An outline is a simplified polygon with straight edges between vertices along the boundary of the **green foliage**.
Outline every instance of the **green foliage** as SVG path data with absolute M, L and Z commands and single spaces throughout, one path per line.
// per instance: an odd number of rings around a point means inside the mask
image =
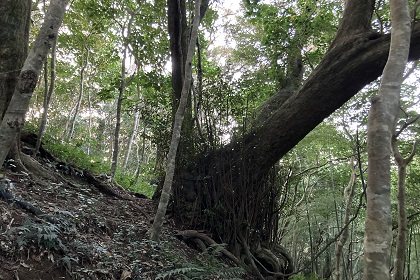
M 85 169 L 97 174 L 106 174 L 109 170 L 109 163 L 102 160 L 102 158 L 87 154 L 82 150 L 83 142 L 79 141 L 79 142 L 74 141 L 70 143 L 60 141 L 51 136 L 52 135 L 48 133 L 43 136 L 43 148 L 65 163 L 72 165 L 81 170 Z M 151 198 L 157 186 L 157 181 L 155 175 L 152 173 L 153 165 L 151 161 L 148 165 L 141 165 L 141 169 L 138 177 L 131 172 L 118 168 L 115 177 L 115 181 L 125 188 L 134 192 L 143 194 Z M 25 130 L 33 133 L 37 129 L 30 123 L 26 123 Z M 0 179 L 0 191 L 2 188 L 2 182 Z M 8 185 L 10 189 L 14 188 L 12 183 L 11 187 Z
M 175 276 L 179 279 L 241 279 L 241 276 L 245 275 L 245 271 L 239 267 L 227 267 L 218 259 L 221 255 L 221 251 L 224 247 L 224 245 L 217 244 L 208 247 L 206 251 L 197 256 L 194 262 L 189 262 L 181 256 L 176 256 L 168 252 L 167 251 L 169 257 L 175 264 L 176 268 L 162 273 L 158 274 L 156 279 L 170 279 Z
M 138 178 L 134 175 L 123 171 L 118 167 L 115 176 L 115 181 L 122 185 L 126 189 L 138 193 L 143 194 L 150 198 L 152 197 L 156 189 L 158 181 L 155 176 L 151 171 L 150 166 L 142 166 Z
M 50 141 L 45 144 L 45 148 L 61 160 L 72 165 L 76 166 L 81 169 L 86 169 L 97 173 L 101 173 L 106 172 L 109 168 L 107 165 L 103 164 L 101 159 L 92 157 L 79 148 L 78 144 L 64 143 L 57 141 Z
M 16 242 L 19 247 L 24 246 L 28 246 L 34 243 L 39 247 L 43 247 L 49 250 L 61 250 L 66 251 L 67 247 L 63 243 L 59 236 L 62 231 L 59 225 L 53 224 L 48 222 L 42 223 L 36 223 L 29 219 L 26 219 L 22 225 L 18 227 L 14 228 L 12 232 L 16 232 L 19 234 L 16 240 Z
M 304 53 L 305 63 L 309 66 L 313 67 L 319 62 L 329 45 L 335 33 L 338 20 L 338 14 L 342 8 L 340 4 L 332 1 L 295 0 L 279 4 L 248 3 L 245 7 L 249 18 L 252 24 L 258 25 L 263 30 L 261 39 L 262 53 L 270 60 L 269 76 L 274 78 L 280 86 L 284 83 L 285 79 L 288 74 L 287 69 L 292 58 Z
M 319 280 L 323 278 L 316 277 L 316 276 L 312 274 L 308 276 L 306 276 L 302 274 L 295 274 L 297 275 L 292 275 L 290 278 L 290 280 Z
M 54 142 L 45 145 L 45 148 L 60 159 L 77 167 L 77 168 L 90 170 L 97 174 L 107 173 L 109 170 L 109 164 L 99 159 L 87 154 L 78 147 L 76 147 L 68 143 Z M 139 177 L 139 180 L 136 181 L 135 175 L 125 172 L 124 173 L 119 167 L 115 176 L 115 181 L 127 189 L 137 193 L 141 193 L 151 198 L 157 186 L 149 181 L 153 176 L 143 169 L 143 171 Z

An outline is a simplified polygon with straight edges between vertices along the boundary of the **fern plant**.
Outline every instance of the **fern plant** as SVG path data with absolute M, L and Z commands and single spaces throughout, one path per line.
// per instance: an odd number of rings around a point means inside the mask
M 231 280 L 240 279 L 245 273 L 244 269 L 240 267 L 226 267 L 224 263 L 219 258 L 221 254 L 221 250 L 224 248 L 224 244 L 216 244 L 208 247 L 206 251 L 197 256 L 194 262 L 190 262 L 183 258 L 174 258 L 176 268 L 162 273 L 158 274 L 156 279 L 170 279 L 175 276 L 179 279 L 200 279 L 204 280 L 209 279 L 227 279 Z
M 18 246 L 25 246 L 31 243 L 31 242 L 35 242 L 39 247 L 44 247 L 49 250 L 53 249 L 58 250 L 60 249 L 66 251 L 67 249 L 59 237 L 61 230 L 59 226 L 48 222 L 44 223 L 34 223 L 32 220 L 26 219 L 22 225 L 13 229 L 13 231 L 20 233 L 16 240 Z

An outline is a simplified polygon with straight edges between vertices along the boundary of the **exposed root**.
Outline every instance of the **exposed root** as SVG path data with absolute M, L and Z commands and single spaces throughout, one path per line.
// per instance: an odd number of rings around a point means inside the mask
M 195 230 L 184 230 L 182 231 L 178 231 L 175 235 L 182 237 L 183 241 L 193 238 L 197 238 L 203 241 L 209 245 L 214 245 L 219 244 L 207 235 L 203 233 L 199 232 Z M 229 251 L 225 249 L 222 249 L 221 252 L 222 254 L 239 266 L 244 267 L 244 263 L 241 261 Z
M 281 279 L 286 279 L 284 278 L 288 276 L 288 273 L 284 273 L 285 269 L 283 268 L 287 267 L 287 264 L 283 263 L 281 263 L 280 259 L 270 250 L 266 248 L 259 248 L 253 257 L 255 261 L 263 269 L 265 273 L 276 277 L 281 277 Z M 269 265 L 271 270 L 267 269 L 267 265 Z M 263 262 L 267 264 L 262 264 L 261 261 L 265 261 Z
M 35 160 L 30 156 L 27 155 L 23 153 L 21 153 L 20 157 L 24 166 L 25 166 L 29 173 L 32 173 L 38 177 L 40 177 L 53 182 L 59 182 L 58 178 L 51 175 L 51 172 L 47 171 L 39 162 Z
M 255 263 L 255 259 L 252 254 L 243 236 L 240 236 L 240 240 L 242 244 L 243 250 L 244 248 L 247 259 L 250 263 L 253 269 L 253 272 L 257 275 L 258 279 L 264 280 L 265 279 L 259 270 Z
M 281 267 L 284 267 L 284 263 L 282 266 L 277 256 L 272 253 L 269 249 L 260 247 L 255 253 L 255 258 L 260 260 L 264 260 L 264 262 L 268 264 L 266 265 L 262 265 L 262 268 L 267 272 L 271 274 L 273 274 L 277 273 L 281 271 Z M 268 266 L 269 266 L 271 270 L 270 272 L 267 267 Z
M 129 200 L 133 200 L 134 198 L 128 195 L 124 189 L 124 191 L 117 187 L 115 187 L 112 183 L 112 182 L 107 183 L 92 174 L 89 171 L 85 170 L 83 172 L 84 177 L 86 178 L 87 182 L 93 185 L 101 192 L 107 195 L 116 197 L 122 199 Z M 117 188 L 121 190 L 118 191 L 116 190 Z
M 19 199 L 16 199 L 11 193 L 6 190 L 1 190 L 0 193 L 0 199 L 3 199 L 9 202 L 13 203 L 17 205 L 41 219 L 45 219 L 47 221 L 51 223 L 57 223 L 56 219 L 46 214 L 38 208 L 27 202 Z

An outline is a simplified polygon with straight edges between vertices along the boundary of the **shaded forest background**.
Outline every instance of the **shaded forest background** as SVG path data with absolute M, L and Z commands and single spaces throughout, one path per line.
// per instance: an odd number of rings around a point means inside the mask
M 343 46 L 335 42 L 344 10 L 342 2 L 298 0 L 270 2 L 246 1 L 236 8 L 212 0 L 201 21 L 193 66 L 193 81 L 178 154 L 174 193 L 169 209 L 181 229 L 211 229 L 212 237 L 223 244 L 236 256 L 247 255 L 246 248 L 274 272 L 296 272 L 295 279 L 332 279 L 334 272 L 340 270 L 341 279 L 361 279 L 363 264 L 363 247 L 367 159 L 366 146 L 367 120 L 371 97 L 377 93 L 380 80 L 368 71 L 338 79 L 320 82 L 319 88 L 339 88 L 338 83 L 353 91 L 363 83 L 367 84 L 356 96 L 343 92 L 343 98 L 331 105 L 341 108 L 330 114 L 317 107 L 300 108 L 289 114 L 297 121 L 277 119 L 276 110 L 298 89 L 308 87 L 305 81 L 317 74 L 317 67 L 330 51 L 330 61 L 344 61 L 344 51 L 334 55 L 332 46 Z M 75 0 L 69 5 L 57 42 L 53 47 L 36 88 L 26 118 L 25 130 L 37 134 L 46 149 L 65 163 L 99 174 L 106 174 L 128 190 L 158 199 L 163 182 L 173 120 L 179 98 L 176 88 L 182 73 L 174 74 L 173 32 L 166 1 L 147 1 Z M 420 278 L 419 250 L 419 202 L 420 162 L 415 156 L 406 170 L 408 232 L 405 269 L 406 280 Z M 410 62 L 403 87 L 397 131 L 399 149 L 405 156 L 411 152 L 413 142 L 419 137 L 418 114 L 419 93 L 417 87 L 419 75 L 417 62 Z M 389 2 L 377 1 L 372 11 L 370 41 L 386 40 L 390 29 Z M 34 1 L 32 5 L 30 39 L 31 43 L 39 29 L 49 2 Z M 193 1 L 180 1 L 184 4 L 180 19 L 179 48 L 185 47 L 182 37 L 192 19 Z M 261 127 L 271 134 L 270 125 L 284 121 L 298 136 L 281 130 L 282 144 L 265 141 L 279 135 L 265 134 Z M 392 209 L 396 215 L 397 165 L 393 165 Z M 376 64 L 384 64 L 384 54 L 379 52 L 363 66 L 381 69 Z M 285 259 L 274 264 L 261 248 L 276 252 Z M 246 157 L 261 149 L 261 157 Z M 40 141 L 31 153 L 39 154 Z M 302 122 L 317 128 L 303 128 Z M 336 243 L 345 245 L 338 252 Z M 410 1 L 413 11 L 418 4 Z M 10 159 L 4 166 L 14 165 Z M 331 68 L 332 73 L 341 69 Z M 357 61 L 357 57 L 345 59 Z M 300 122 L 299 114 L 305 115 Z

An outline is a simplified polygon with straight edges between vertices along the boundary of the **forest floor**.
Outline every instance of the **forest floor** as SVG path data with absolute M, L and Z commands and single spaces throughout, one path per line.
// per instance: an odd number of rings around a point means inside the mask
M 44 168 L 45 176 L 38 176 L 6 169 L 0 176 L 0 221 L 0 279 L 32 280 L 65 279 L 232 279 L 242 279 L 238 275 L 243 275 L 243 271 L 222 259 L 214 251 L 201 253 L 192 249 L 176 237 L 178 231 L 172 220 L 168 218 L 164 226 L 160 243 L 150 242 L 148 233 L 153 221 L 155 206 L 152 200 L 136 196 L 110 183 L 107 178 L 90 175 L 90 181 L 87 174 L 74 168 L 64 167 L 63 163 L 53 162 L 44 158 L 37 158 Z

